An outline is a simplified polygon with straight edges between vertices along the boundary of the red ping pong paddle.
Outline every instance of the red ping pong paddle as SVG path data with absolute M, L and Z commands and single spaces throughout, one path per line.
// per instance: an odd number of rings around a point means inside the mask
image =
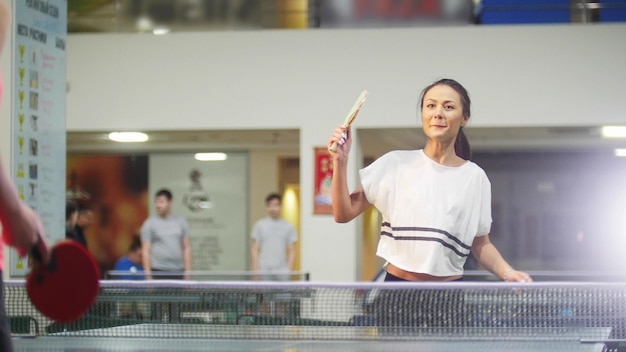
M 31 253 L 35 263 L 26 280 L 26 287 L 29 298 L 35 307 L 43 314 L 56 322 L 67 323 L 80 319 L 91 307 L 96 301 L 99 291 L 100 270 L 93 256 L 80 243 L 70 240 L 65 240 L 58 243 L 51 248 L 50 261 L 47 265 L 41 265 L 41 257 L 35 246 Z
M 344 127 L 349 128 L 359 112 L 368 95 L 368 91 L 364 90 L 359 96 L 357 100 L 351 109 L 344 121 Z M 338 145 L 335 141 L 330 147 L 330 151 L 334 153 L 338 149 Z

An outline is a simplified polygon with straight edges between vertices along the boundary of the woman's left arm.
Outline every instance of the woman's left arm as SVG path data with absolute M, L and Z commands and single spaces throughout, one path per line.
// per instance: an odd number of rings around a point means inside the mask
M 471 251 L 478 262 L 482 267 L 491 272 L 503 280 L 509 282 L 532 282 L 532 278 L 525 272 L 515 270 L 514 268 L 507 263 L 498 250 L 491 242 L 488 234 L 486 235 L 475 237 L 472 246 Z

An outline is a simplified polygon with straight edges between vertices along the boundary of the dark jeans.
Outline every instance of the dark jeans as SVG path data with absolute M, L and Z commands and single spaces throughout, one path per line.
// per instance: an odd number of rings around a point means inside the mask
M 179 271 L 173 271 L 156 269 L 152 268 L 152 279 L 157 280 L 183 280 L 184 278 L 184 274 L 179 274 L 177 273 L 181 273 L 185 270 L 184 269 Z
M 11 338 L 11 332 L 9 324 L 9 320 L 7 314 L 5 304 L 5 294 L 4 285 L 2 279 L 2 271 L 0 271 L 0 328 L 0 351 L 7 352 L 13 351 L 12 343 Z
M 399 277 L 393 275 L 387 272 L 384 281 L 387 282 L 411 282 L 411 281 L 403 279 Z M 464 281 L 463 278 L 459 278 L 459 279 L 453 280 L 450 282 L 457 282 Z
M 465 310 L 463 293 L 461 289 L 423 289 L 417 288 L 405 289 L 381 289 L 374 303 L 374 313 L 378 327 L 386 327 L 382 331 L 402 333 L 417 328 L 438 328 L 463 327 L 467 325 L 467 319 Z M 385 282 L 409 282 L 388 273 L 385 278 Z M 460 279 L 454 281 L 463 281 Z

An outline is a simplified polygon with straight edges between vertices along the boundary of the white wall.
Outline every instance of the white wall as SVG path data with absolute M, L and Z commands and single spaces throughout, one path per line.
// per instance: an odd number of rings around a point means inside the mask
M 626 67 L 625 25 L 595 25 L 463 27 L 443 28 L 277 31 L 185 33 L 158 37 L 138 34 L 73 35 L 68 37 L 67 50 L 69 91 L 67 99 L 68 127 L 70 131 L 142 129 L 147 130 L 283 128 L 301 128 L 302 270 L 309 271 L 315 281 L 356 281 L 359 223 L 336 224 L 330 216 L 312 216 L 313 180 L 313 147 L 323 145 L 333 128 L 340 123 L 361 89 L 369 89 L 370 96 L 357 122 L 360 127 L 415 127 L 417 96 L 424 86 L 441 77 L 456 78 L 467 87 L 474 101 L 472 126 L 577 126 L 624 122 Z M 350 169 L 356 182 L 357 157 L 352 157 Z
M 624 66 L 626 25 L 598 25 L 463 27 L 445 28 L 279 31 L 189 33 L 158 36 L 131 34 L 73 35 L 68 38 L 68 77 L 71 87 L 68 97 L 68 129 L 73 130 L 107 130 L 111 128 L 150 128 L 155 129 L 307 127 L 327 123 L 331 126 L 340 121 L 360 91 L 366 87 L 372 94 L 358 122 L 363 127 L 414 126 L 416 97 L 423 86 L 440 77 L 453 77 L 465 84 L 474 99 L 475 107 L 473 124 L 477 126 L 585 125 L 592 121 L 617 122 L 625 119 L 617 113 L 626 103 L 623 98 L 623 79 L 626 75 Z M 610 112 L 597 109 L 610 103 Z M 327 132 L 318 138 L 324 141 Z

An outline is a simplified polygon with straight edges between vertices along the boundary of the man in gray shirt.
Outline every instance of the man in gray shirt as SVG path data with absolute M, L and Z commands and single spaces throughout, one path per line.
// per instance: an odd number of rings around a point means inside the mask
M 157 214 L 150 217 L 145 221 L 141 229 L 141 235 L 143 259 L 143 265 L 146 279 L 158 278 L 169 279 L 189 279 L 189 273 L 191 269 L 191 250 L 189 238 L 189 227 L 187 221 L 182 217 L 171 213 L 172 195 L 168 189 L 161 189 L 155 195 L 155 206 Z M 179 275 L 169 274 L 167 272 L 179 273 Z M 163 271 L 165 275 L 158 274 Z
M 266 205 L 268 216 L 256 222 L 254 225 L 251 236 L 252 241 L 251 252 L 252 271 L 270 271 L 277 274 L 263 275 L 263 279 L 286 281 L 290 277 L 284 274 L 293 270 L 295 258 L 295 244 L 297 240 L 297 234 L 293 225 L 280 217 L 281 202 L 281 196 L 273 192 L 266 197 Z

